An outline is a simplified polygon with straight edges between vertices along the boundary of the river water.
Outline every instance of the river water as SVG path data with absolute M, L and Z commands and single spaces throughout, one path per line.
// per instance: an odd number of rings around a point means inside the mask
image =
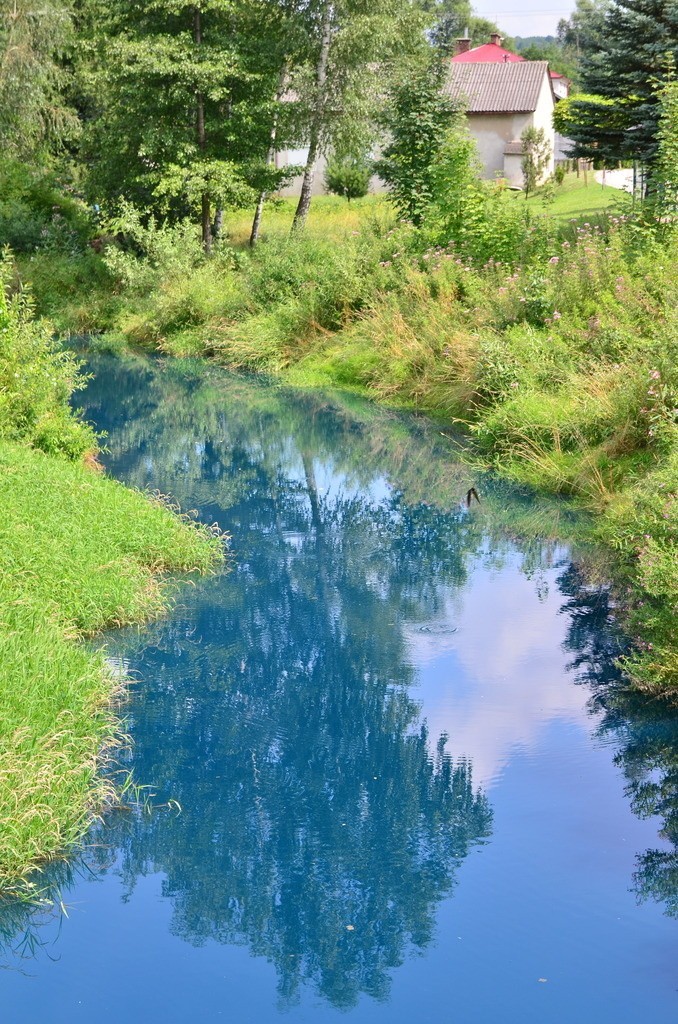
M 614 663 L 623 643 L 616 633 L 603 561 L 576 540 L 581 526 L 563 505 L 549 504 L 472 472 L 455 458 L 455 441 L 434 425 L 338 394 L 296 393 L 192 362 L 97 358 L 80 404 L 107 439 L 109 473 L 138 487 L 156 489 L 231 534 L 228 570 L 182 587 L 171 616 L 144 629 L 114 632 L 106 638 L 111 663 L 134 679 L 125 712 L 132 745 L 121 759 L 143 786 L 140 803 L 107 816 L 80 857 L 47 873 L 67 912 L 26 915 L 14 907 L 0 915 L 0 1021 L 27 1024 L 95 1022 L 298 1022 L 501 1024 L 678 1021 L 678 719 L 661 708 L 625 696 Z M 474 483 L 482 501 L 467 508 L 464 495 Z

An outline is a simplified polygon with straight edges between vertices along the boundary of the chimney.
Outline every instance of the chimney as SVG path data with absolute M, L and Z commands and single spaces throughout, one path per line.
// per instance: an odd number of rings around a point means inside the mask
M 469 51 L 471 47 L 471 39 L 467 37 L 462 38 L 457 38 L 455 46 L 455 56 L 465 52 Z
M 490 42 L 497 46 L 501 46 L 503 38 L 499 33 L 492 33 L 490 36 Z

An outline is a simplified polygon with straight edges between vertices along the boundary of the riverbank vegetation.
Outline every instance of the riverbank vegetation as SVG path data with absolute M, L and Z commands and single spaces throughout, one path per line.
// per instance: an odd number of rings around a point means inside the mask
M 55 345 L 49 325 L 34 322 L 30 306 L 22 295 L 8 302 L 0 288 L 0 695 L 3 711 L 0 720 L 0 890 L 12 886 L 27 894 L 40 883 L 27 884 L 28 873 L 47 858 L 61 853 L 83 836 L 92 819 L 113 796 L 113 788 L 101 772 L 122 732 L 113 702 L 124 681 L 107 665 L 104 652 L 83 644 L 82 639 L 106 627 L 158 616 L 166 606 L 170 590 L 160 577 L 167 572 L 207 571 L 219 558 L 219 539 L 176 515 L 168 506 L 106 478 L 95 469 L 96 436 L 68 407 L 69 397 L 80 380 L 75 359 Z
M 668 691 L 676 685 L 677 665 L 671 627 L 678 593 L 675 554 L 676 501 L 676 363 L 678 288 L 674 271 L 677 248 L 675 229 L 633 214 L 631 208 L 562 226 L 547 214 L 536 218 L 500 189 L 465 185 L 464 203 L 456 208 L 451 188 L 420 230 L 399 221 L 383 200 L 349 204 L 337 200 L 318 207 L 317 227 L 292 238 L 274 225 L 255 249 L 226 243 L 206 261 L 194 234 L 187 245 L 175 228 L 142 227 L 133 217 L 128 229 L 136 247 L 81 257 L 97 269 L 88 279 L 102 284 L 87 296 L 79 285 L 61 308 L 62 326 L 76 333 L 99 330 L 103 346 L 135 345 L 177 356 L 204 355 L 233 367 L 275 374 L 301 385 L 342 385 L 387 402 L 462 421 L 471 432 L 479 458 L 511 477 L 572 498 L 598 513 L 599 536 L 618 550 L 631 591 L 627 607 L 640 646 L 630 668 L 638 684 Z M 71 275 L 73 262 L 38 256 L 20 264 L 46 308 L 67 290 L 49 291 L 55 270 Z

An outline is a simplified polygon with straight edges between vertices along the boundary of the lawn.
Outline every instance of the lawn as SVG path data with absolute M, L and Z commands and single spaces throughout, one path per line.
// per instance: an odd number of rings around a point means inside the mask
M 366 223 L 372 222 L 387 231 L 395 219 L 393 207 L 389 203 L 385 194 L 369 194 L 361 199 L 349 201 L 342 197 L 331 195 L 317 196 L 313 198 L 305 229 L 306 234 L 321 238 L 339 238 L 352 231 L 358 231 Z M 273 201 L 265 210 L 262 223 L 262 237 L 287 234 L 291 228 L 297 203 L 296 199 L 287 198 Z M 246 245 L 249 240 L 253 214 L 252 210 L 227 213 L 224 222 L 224 230 L 230 243 L 237 246 Z
M 599 184 L 595 179 L 595 172 L 589 171 L 585 177 L 583 173 L 578 177 L 574 171 L 567 175 L 562 185 L 556 186 L 553 200 L 546 199 L 543 188 L 525 200 L 523 193 L 516 192 L 516 201 L 523 202 L 530 211 L 537 214 L 547 214 L 559 223 L 565 223 L 572 219 L 594 218 L 597 214 L 617 208 L 621 212 L 628 209 L 630 200 L 628 194 L 619 189 Z
M 596 182 L 594 172 L 579 175 L 573 172 L 567 175 L 562 185 L 556 187 L 553 200 L 547 200 L 543 188 L 526 200 L 521 192 L 515 192 L 516 201 L 524 202 L 527 209 L 536 214 L 547 214 L 560 223 L 565 223 L 571 219 L 591 218 L 604 211 L 628 206 L 629 197 L 620 190 Z M 384 192 L 349 202 L 341 197 L 330 195 L 314 197 L 306 226 L 306 233 L 321 238 L 339 238 L 348 233 L 359 230 L 366 223 L 372 222 L 385 230 L 392 226 L 395 214 Z M 296 199 L 280 199 L 265 210 L 262 226 L 262 237 L 285 234 L 290 231 L 296 206 Z M 226 216 L 223 226 L 228 239 L 234 246 L 245 246 L 249 241 L 253 212 L 248 210 L 234 212 Z

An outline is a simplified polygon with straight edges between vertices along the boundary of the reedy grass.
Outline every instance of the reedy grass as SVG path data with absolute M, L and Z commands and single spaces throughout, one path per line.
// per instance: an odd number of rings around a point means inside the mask
M 121 682 L 106 664 L 104 653 L 78 642 L 106 626 L 134 622 L 163 613 L 170 593 L 158 580 L 158 573 L 206 571 L 220 558 L 220 538 L 174 515 L 161 501 L 154 501 L 82 466 L 14 444 L 0 443 L 0 828 L 0 888 L 28 894 L 36 887 L 29 874 L 45 860 L 60 854 L 82 838 L 94 818 L 113 796 L 113 786 L 101 772 L 122 732 L 114 709 Z

